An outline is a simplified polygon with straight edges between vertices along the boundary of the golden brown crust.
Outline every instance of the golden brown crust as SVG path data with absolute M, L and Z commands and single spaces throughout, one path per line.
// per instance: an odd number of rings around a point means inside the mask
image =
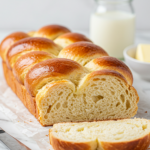
M 88 143 L 77 143 L 65 141 L 62 140 L 57 138 L 51 134 L 50 133 L 52 131 L 49 130 L 49 134 L 50 144 L 53 146 L 54 150 L 92 150 Z
M 100 54 L 102 56 L 107 56 L 108 54 L 100 47 L 91 43 L 87 42 L 77 42 L 75 43 L 70 45 L 65 48 L 61 51 L 61 53 L 65 53 L 65 55 L 71 55 L 78 56 L 78 55 L 83 58 L 84 57 L 89 57 L 96 54 Z
M 41 62 L 32 67 L 27 74 L 25 80 L 25 86 L 29 93 L 33 96 L 34 96 L 37 94 L 37 90 L 43 86 L 47 83 L 54 80 L 67 79 L 72 78 L 78 74 L 84 73 L 84 70 L 82 66 L 76 62 L 68 59 L 58 58 L 54 58 L 56 59 L 52 59 Z
M 17 42 L 9 48 L 7 55 L 6 61 L 8 68 L 10 68 L 11 69 L 19 57 L 26 53 L 33 51 L 43 51 L 54 54 L 55 55 L 57 55 L 59 53 L 60 49 L 60 47 L 56 45 L 53 41 L 50 40 L 45 38 L 31 37 L 29 38 L 23 39 Z
M 95 58 L 104 56 L 108 56 L 108 54 L 100 47 L 89 42 L 77 42 L 75 43 L 74 43 L 66 47 L 59 53 L 59 57 L 63 58 L 67 58 L 72 59 L 80 63 L 80 61 L 82 65 L 84 65 L 90 61 Z
M 28 53 L 20 57 L 16 62 L 13 68 L 13 73 L 16 78 L 17 79 L 19 83 L 24 84 L 24 79 L 27 73 L 31 67 L 32 67 L 36 64 L 40 62 L 45 60 L 54 58 L 54 56 L 53 55 L 46 52 L 38 51 L 35 51 Z
M 106 142 L 104 141 L 100 142 L 99 148 L 103 150 L 147 150 L 148 147 L 150 143 L 150 135 L 148 134 L 146 135 L 145 136 L 135 140 L 123 142 Z M 59 139 L 52 135 L 54 134 L 51 133 L 51 129 L 50 128 L 49 133 L 50 144 L 53 146 L 54 150 L 82 150 L 86 149 L 85 150 L 90 148 L 88 143 L 82 142 L 78 143 L 74 142 L 71 142 Z M 93 150 L 95 150 L 94 148 Z
M 120 142 L 101 142 L 101 147 L 105 150 L 147 150 L 147 149 L 150 144 L 150 135 L 148 134 L 149 135 L 145 135 L 145 136 L 138 139 L 132 141 Z
M 93 60 L 93 63 L 99 66 L 97 69 L 109 69 L 114 70 L 122 74 L 127 80 L 130 85 L 132 85 L 133 81 L 133 77 L 132 73 L 128 67 L 127 65 L 126 65 L 121 61 L 113 57 L 108 56 L 104 56 L 106 57 L 97 58 Z
M 4 62 L 6 60 L 6 56 L 7 52 L 11 45 L 12 45 L 16 42 L 22 39 L 29 37 L 29 35 L 23 32 L 15 32 L 9 35 L 1 42 L 0 47 L 0 54 Z
M 81 41 L 92 42 L 91 40 L 84 35 L 79 33 L 74 33 L 70 32 L 72 33 L 67 33 L 60 36 L 55 40 L 59 39 L 63 39 L 71 41 L 73 43 Z
M 92 41 L 84 35 L 83 34 L 75 33 L 67 33 L 65 34 L 64 34 L 55 39 L 54 42 L 59 45 L 63 48 L 64 48 L 76 42 L 80 42 L 83 41 L 92 43 Z
M 45 26 L 39 29 L 34 35 L 36 37 L 43 37 L 48 38 L 52 40 L 56 39 L 57 37 L 61 35 L 66 33 L 71 32 L 69 29 L 63 26 L 59 25 L 49 25 Z

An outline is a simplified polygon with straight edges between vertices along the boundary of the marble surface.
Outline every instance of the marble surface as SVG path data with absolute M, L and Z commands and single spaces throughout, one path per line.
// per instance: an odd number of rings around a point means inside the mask
M 10 120 L 7 116 L 0 112 L 0 127 L 3 129 L 12 136 L 14 137 L 21 142 L 30 148 L 30 149 L 35 150 L 40 150 L 40 149 L 35 141 L 34 141 L 21 133 L 19 131 L 17 128 Z M 8 149 L 5 145 L 0 142 L 0 150 L 8 150 Z
M 23 134 L 19 132 L 19 130 L 17 128 L 10 120 L 7 116 L 0 112 L 0 127 L 2 128 L 8 133 L 30 148 L 30 149 L 35 150 L 40 150 L 40 149 L 35 141 L 29 138 Z M 142 91 L 146 93 L 145 94 L 150 96 L 150 82 L 142 80 L 137 74 L 133 72 L 134 78 L 134 85 L 137 87 L 141 88 Z M 138 31 L 136 37 L 136 44 L 139 43 L 150 43 L 150 31 Z M 0 42 L 1 40 L 1 39 L 11 32 L 13 31 L 0 31 Z M 0 140 L 0 150 L 8 150 L 8 149 Z M 0 66 L 0 75 L 2 74 L 1 67 L 1 63 Z M 86 34 L 87 35 L 88 35 L 87 32 L 81 31 L 79 31 Z

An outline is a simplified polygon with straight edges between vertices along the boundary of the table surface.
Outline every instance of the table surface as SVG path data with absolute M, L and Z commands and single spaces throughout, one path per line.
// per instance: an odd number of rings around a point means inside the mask
M 30 148 L 30 149 L 35 150 L 40 150 L 40 149 L 36 143 L 35 141 L 21 133 L 20 132 L 17 128 L 6 115 L 1 112 L 0 113 L 0 127 L 2 128 L 8 133 Z M 135 84 L 137 88 L 138 87 L 148 95 L 150 96 L 150 82 L 142 80 L 137 74 L 133 72 L 134 80 L 134 86 Z M 150 43 L 150 31 L 137 31 L 136 38 L 135 44 L 142 43 Z M 7 35 L 12 32 L 14 32 L 11 30 L 9 31 L 0 31 L 0 41 Z M 0 141 L 0 150 L 8 150 L 7 146 L 6 148 Z M 88 32 L 82 30 L 77 32 L 84 33 L 86 35 L 88 35 Z M 2 75 L 2 68 L 0 63 L 0 75 Z

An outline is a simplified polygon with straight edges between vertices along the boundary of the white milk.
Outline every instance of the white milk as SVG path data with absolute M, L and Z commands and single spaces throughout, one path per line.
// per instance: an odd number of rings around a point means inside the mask
M 96 14 L 92 14 L 90 24 L 90 36 L 92 41 L 96 44 L 100 46 L 106 50 L 110 56 L 116 57 L 119 58 L 123 58 L 123 50 L 128 46 L 133 44 L 134 43 L 135 27 L 135 15 L 129 13 L 118 11 L 114 11 L 112 12 L 108 12 L 100 14 L 94 13 Z

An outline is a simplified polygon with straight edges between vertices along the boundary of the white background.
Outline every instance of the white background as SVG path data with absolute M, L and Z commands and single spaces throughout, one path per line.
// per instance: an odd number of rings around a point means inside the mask
M 88 30 L 89 28 L 89 17 L 95 6 L 94 0 L 0 0 L 0 30 L 16 29 L 38 29 L 42 26 L 48 24 L 56 23 L 65 25 L 71 29 L 78 30 Z M 133 2 L 134 8 L 136 12 L 137 18 L 137 29 L 146 29 L 144 30 L 150 29 L 150 0 L 134 0 Z

